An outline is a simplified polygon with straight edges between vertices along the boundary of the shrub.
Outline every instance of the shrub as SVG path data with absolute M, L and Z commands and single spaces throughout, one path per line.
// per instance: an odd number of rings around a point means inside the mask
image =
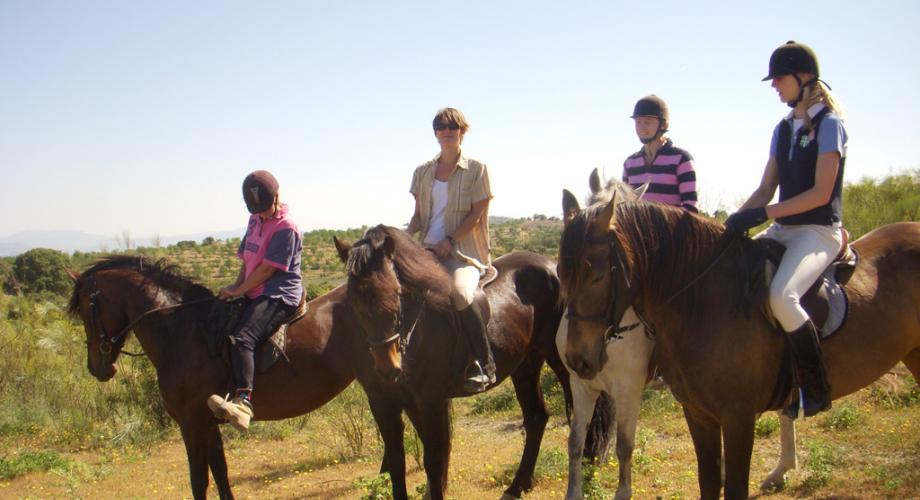
M 57 295 L 64 295 L 70 291 L 73 281 L 67 273 L 67 269 L 70 265 L 70 260 L 67 255 L 56 250 L 41 248 L 35 248 L 17 256 L 12 266 L 13 278 L 21 291 L 30 294 L 35 294 L 46 292 Z M 14 291 L 7 289 L 8 293 Z
M 774 415 L 764 415 L 759 418 L 755 424 L 755 436 L 762 438 L 768 437 L 774 434 L 778 429 L 780 424 L 779 422 L 779 418 Z

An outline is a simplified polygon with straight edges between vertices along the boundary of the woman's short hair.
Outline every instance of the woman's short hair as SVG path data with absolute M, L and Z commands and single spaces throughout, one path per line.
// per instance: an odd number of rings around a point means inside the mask
M 470 126 L 462 112 L 456 108 L 446 107 L 438 110 L 432 122 L 433 129 L 434 127 L 435 129 L 438 123 L 452 123 L 458 125 L 463 133 L 469 132 Z

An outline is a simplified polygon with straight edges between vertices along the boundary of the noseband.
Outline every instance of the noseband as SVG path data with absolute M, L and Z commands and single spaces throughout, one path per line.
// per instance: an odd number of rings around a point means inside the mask
M 618 326 L 628 306 L 617 309 L 617 296 L 625 297 L 631 304 L 631 299 L 635 294 L 635 289 L 629 277 L 621 249 L 617 244 L 615 236 L 612 232 L 602 237 L 587 237 L 586 242 L 594 244 L 605 243 L 609 244 L 609 254 L 611 279 L 608 299 L 605 312 L 601 314 L 587 315 L 573 313 L 570 304 L 565 318 L 570 321 L 576 321 L 600 323 L 607 327 L 604 333 L 604 342 L 607 344 L 623 338 L 622 334 L 636 328 L 640 323 L 648 327 L 643 319 L 639 316 L 640 321 L 629 325 Z M 646 329 L 647 334 L 652 330 Z

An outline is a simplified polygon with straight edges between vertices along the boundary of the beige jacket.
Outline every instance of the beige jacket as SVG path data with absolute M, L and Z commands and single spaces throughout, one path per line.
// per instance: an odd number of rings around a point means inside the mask
M 473 203 L 492 198 L 486 165 L 461 155 L 457 167 L 448 179 L 448 202 L 445 211 L 445 231 L 451 235 L 469 213 Z M 419 167 L 414 172 L 410 191 L 418 200 L 420 240 L 424 241 L 428 231 L 431 218 L 432 199 L 431 194 L 438 161 L 440 157 L 440 153 L 432 159 Z M 466 236 L 456 239 L 457 249 L 464 254 L 475 258 L 487 266 L 491 261 L 488 222 L 488 209 L 479 221 Z

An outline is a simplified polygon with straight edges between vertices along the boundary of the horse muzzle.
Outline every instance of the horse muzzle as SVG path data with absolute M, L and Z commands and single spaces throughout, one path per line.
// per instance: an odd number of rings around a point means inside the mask
M 117 371 L 117 368 L 114 363 L 104 363 L 100 357 L 99 362 L 95 363 L 90 359 L 88 362 L 88 369 L 93 376 L 100 382 L 105 382 L 113 378 Z
M 569 328 L 565 355 L 566 365 L 581 378 L 587 380 L 594 379 L 603 367 L 607 360 L 605 345 L 602 335 L 586 335 L 577 328 Z
M 387 383 L 396 383 L 402 374 L 401 359 L 400 353 L 395 344 L 391 344 L 386 350 L 372 350 L 373 367 L 377 374 Z

